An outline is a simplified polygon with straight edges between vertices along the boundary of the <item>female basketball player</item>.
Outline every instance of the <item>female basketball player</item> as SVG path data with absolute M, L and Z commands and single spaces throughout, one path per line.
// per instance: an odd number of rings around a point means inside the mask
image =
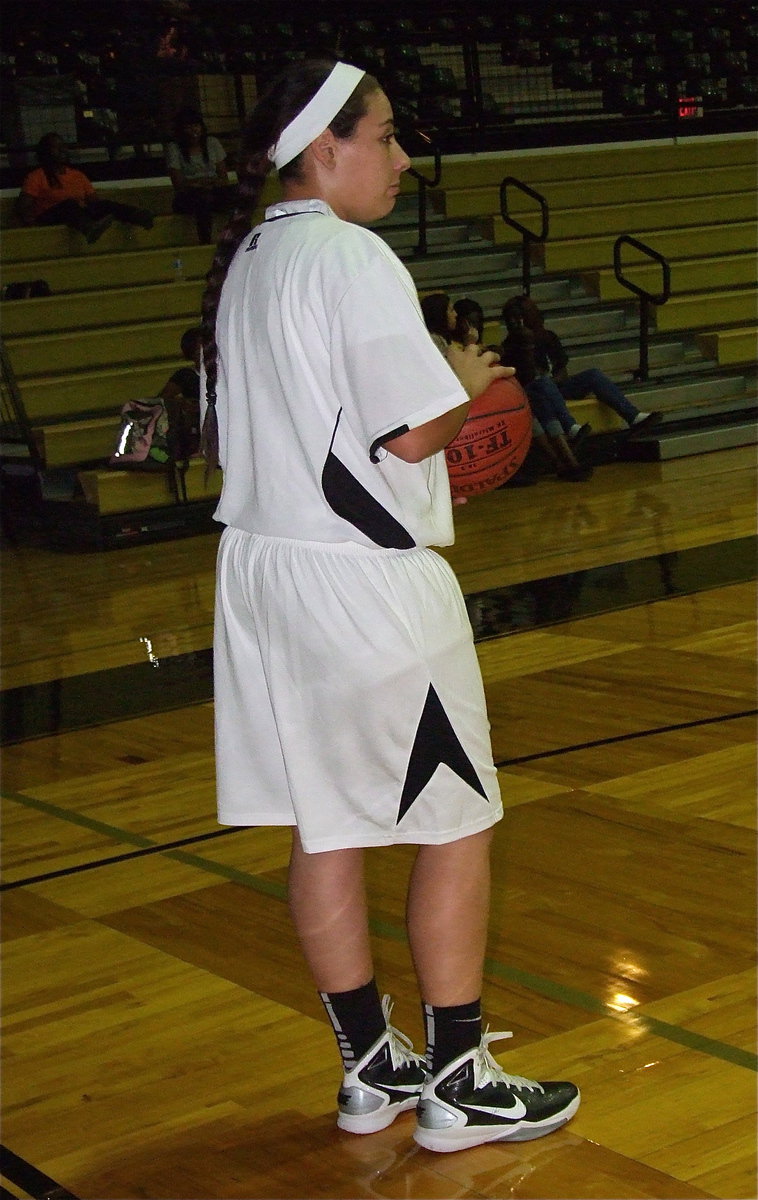
M 417 1141 L 443 1152 L 502 1138 L 525 1139 L 548 1133 L 574 1115 L 579 1094 L 572 1084 L 540 1084 L 502 1073 L 482 1039 L 480 1001 L 489 897 L 488 853 L 492 826 L 502 814 L 481 681 L 460 588 L 444 560 L 427 547 L 452 543 L 451 501 L 442 449 L 457 434 L 472 399 L 504 370 L 493 355 L 458 349 L 445 362 L 426 333 L 411 277 L 381 239 L 361 226 L 392 211 L 409 160 L 395 139 L 392 108 L 375 79 L 346 64 L 307 61 L 293 65 L 275 81 L 250 118 L 239 159 L 239 200 L 218 246 L 203 303 L 207 456 L 224 467 L 214 649 L 219 820 L 228 825 L 294 825 L 289 882 L 290 910 L 306 959 L 337 1036 L 345 1072 L 338 1099 L 339 1127 L 360 1134 L 382 1129 L 418 1102 Z M 364 847 L 402 842 L 419 845 L 408 894 L 408 932 L 426 1017 L 428 1069 L 389 1021 L 390 1000 L 380 1000 L 373 969 L 363 871 Z M 279 172 L 284 198 L 251 233 L 250 218 L 271 163 Z

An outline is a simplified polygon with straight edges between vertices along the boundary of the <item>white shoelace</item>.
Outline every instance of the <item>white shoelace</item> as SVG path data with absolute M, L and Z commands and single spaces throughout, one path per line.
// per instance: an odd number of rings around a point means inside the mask
M 481 1043 L 474 1052 L 474 1073 L 475 1089 L 491 1084 L 503 1084 L 509 1088 L 544 1091 L 543 1087 L 536 1081 L 516 1075 L 512 1075 L 505 1072 L 490 1053 L 488 1049 L 489 1044 L 495 1041 L 513 1037 L 512 1032 L 496 1032 L 490 1033 L 488 1026 L 483 1035 Z
M 401 1031 L 391 1025 L 389 1018 L 394 1004 L 389 994 L 385 994 L 382 999 L 382 1009 L 386 1024 L 393 1070 L 408 1065 L 415 1065 L 424 1066 L 424 1061 L 422 1057 L 415 1053 L 411 1039 Z

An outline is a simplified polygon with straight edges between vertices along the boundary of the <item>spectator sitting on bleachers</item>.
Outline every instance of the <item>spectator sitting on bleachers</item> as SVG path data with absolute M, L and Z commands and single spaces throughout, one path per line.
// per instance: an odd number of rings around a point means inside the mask
M 198 452 L 200 440 L 200 366 L 202 350 L 202 331 L 199 325 L 186 330 L 179 341 L 183 357 L 192 365 L 177 369 L 169 378 L 159 393 L 159 397 L 164 401 L 168 416 L 170 436 L 175 443 L 172 447 L 176 458 L 187 458 Z
M 173 209 L 175 213 L 194 215 L 196 221 L 198 240 L 203 244 L 211 243 L 213 213 L 229 211 L 233 203 L 236 188 L 229 183 L 225 151 L 218 138 L 208 135 L 201 113 L 186 107 L 177 114 L 174 124 L 174 140 L 168 143 L 166 150 L 167 169 L 174 189 Z
M 661 413 L 639 411 L 611 379 L 597 368 L 591 368 L 569 376 L 566 368 L 569 357 L 557 334 L 545 327 L 542 312 L 529 296 L 520 295 L 507 300 L 502 310 L 502 319 L 508 333 L 500 348 L 502 362 L 515 366 L 519 380 L 529 396 L 538 418 L 547 409 L 570 441 L 575 441 L 590 432 L 590 425 L 579 426 L 565 404 L 567 400 L 577 400 L 592 394 L 618 414 L 635 434 L 658 423 L 661 418 Z
M 533 443 L 540 448 L 542 454 L 559 478 L 569 481 L 584 481 L 592 476 L 592 468 L 580 464 L 558 424 L 551 421 L 546 428 L 533 413 Z M 427 294 L 421 298 L 421 308 L 427 328 L 435 344 L 447 358 L 451 343 L 461 344 L 461 338 L 467 336 L 468 326 L 464 328 L 460 325 L 458 315 L 447 293 L 439 291 Z M 516 363 L 511 360 L 502 359 L 504 365 L 516 367 Z
M 425 323 L 434 343 L 443 355 L 447 357 L 448 347 L 454 339 L 457 325 L 457 314 L 447 293 L 439 291 L 422 296 L 420 303 Z
M 88 243 L 94 243 L 110 225 L 114 219 L 148 229 L 153 226 L 153 215 L 146 210 L 118 202 L 102 199 L 97 194 L 93 185 L 84 172 L 69 165 L 68 152 L 65 142 L 57 133 L 51 131 L 41 138 L 36 149 L 39 166 L 31 170 L 24 179 L 16 207 L 19 220 L 26 225 L 45 225 L 64 224 L 82 234 Z
M 484 314 L 481 305 L 476 301 L 466 296 L 455 301 L 453 305 L 456 315 L 456 328 L 454 334 L 455 339 L 464 344 L 482 344 L 484 333 Z

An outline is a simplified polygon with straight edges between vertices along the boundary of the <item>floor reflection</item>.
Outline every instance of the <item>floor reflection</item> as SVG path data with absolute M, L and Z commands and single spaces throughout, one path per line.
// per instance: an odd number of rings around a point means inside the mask
M 467 595 L 466 604 L 476 641 L 553 625 L 568 620 L 641 605 L 672 596 L 692 593 L 755 578 L 756 537 L 745 538 L 586 569 Z M 0 693 L 0 744 L 9 745 L 30 739 L 170 710 L 212 700 L 212 654 L 209 648 L 165 655 L 166 639 L 154 644 L 147 635 L 139 639 L 145 643 L 145 659 L 139 663 L 7 690 Z

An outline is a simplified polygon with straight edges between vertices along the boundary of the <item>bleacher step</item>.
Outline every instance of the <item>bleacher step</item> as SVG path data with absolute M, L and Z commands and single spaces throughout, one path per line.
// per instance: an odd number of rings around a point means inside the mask
M 79 471 L 78 477 L 86 502 L 103 515 L 171 505 L 176 504 L 176 490 L 168 470 L 147 471 L 131 470 L 116 470 L 103 468 Z M 186 493 L 188 502 L 207 500 L 220 495 L 221 477 L 218 471 L 206 484 L 204 460 L 191 460 L 185 479 Z
M 745 327 L 700 333 L 696 337 L 697 344 L 703 353 L 714 359 L 721 365 L 738 365 L 755 362 L 758 355 L 758 329 L 755 324 Z
M 663 461 L 721 450 L 758 444 L 758 425 L 754 417 L 747 416 L 741 419 L 721 424 L 709 424 L 701 428 L 681 428 L 665 429 L 637 439 L 624 441 L 618 456 L 624 461 Z
M 485 245 L 492 246 L 491 238 L 483 235 L 480 223 L 472 220 L 466 221 L 453 221 L 442 220 L 429 223 L 427 227 L 427 246 L 430 251 L 464 245 L 478 247 Z M 419 234 L 417 225 L 413 223 L 400 225 L 395 228 L 384 228 L 375 230 L 400 258 L 408 264 L 408 259 L 419 261 L 424 259 L 414 259 L 419 242 Z
M 636 403 L 640 396 L 645 395 L 644 407 L 667 411 L 687 405 L 695 406 L 702 405 L 715 413 L 724 407 L 723 401 L 729 404 L 736 400 L 739 404 L 749 393 L 745 375 L 711 375 L 703 377 L 683 378 L 674 381 L 659 382 L 654 380 L 632 385 L 627 388 L 627 394 Z
M 483 250 L 477 247 L 464 254 L 459 247 L 455 253 L 447 253 L 410 260 L 405 263 L 420 291 L 436 288 L 452 292 L 459 281 L 465 284 L 465 294 L 474 296 L 482 303 L 477 289 L 483 281 L 502 280 L 509 276 L 516 278 L 521 268 L 520 256 L 514 252 L 489 247 Z
M 144 321 L 158 320 L 169 313 L 173 318 L 184 317 L 186 326 L 198 324 L 203 286 L 201 279 L 103 290 L 81 291 L 67 295 L 64 301 L 58 296 L 16 301 L 5 306 L 3 313 L 4 336 L 9 337 L 42 336 L 75 329 L 79 335 L 86 331 L 133 322 L 136 317 Z
M 205 245 L 179 245 L 85 256 L 68 255 L 60 259 L 48 259 L 40 258 L 3 263 L 3 283 L 41 278 L 45 279 L 54 295 L 66 294 L 97 289 L 101 292 L 116 288 L 175 281 L 177 258 L 181 261 L 181 270 L 185 279 L 204 279 L 212 260 L 212 248 Z

